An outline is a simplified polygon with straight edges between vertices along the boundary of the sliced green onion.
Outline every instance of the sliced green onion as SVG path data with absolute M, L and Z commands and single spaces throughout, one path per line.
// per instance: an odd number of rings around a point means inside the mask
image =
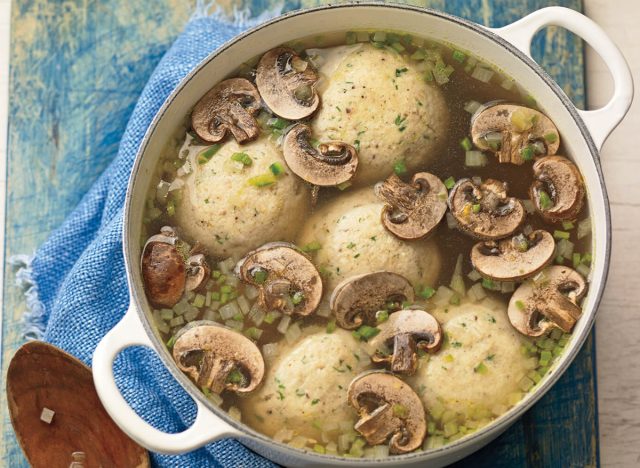
M 305 297 L 303 292 L 299 291 L 296 291 L 292 296 L 291 298 L 292 302 L 294 305 L 298 305 L 303 302 Z
M 267 125 L 273 129 L 282 130 L 288 126 L 290 122 L 284 119 L 277 117 L 272 117 L 274 118 L 271 118 L 267 121 Z
M 389 312 L 386 310 L 380 310 L 375 313 L 376 322 L 379 323 L 385 322 L 389 317 Z
M 570 237 L 570 233 L 566 231 L 556 230 L 555 229 L 553 236 L 554 238 L 559 240 L 562 239 L 569 239 Z
M 269 168 L 271 172 L 274 176 L 278 176 L 284 173 L 285 169 L 281 162 L 275 162 L 269 166 Z
M 373 34 L 372 39 L 375 42 L 385 42 L 387 38 L 387 36 L 386 32 L 382 31 L 377 31 Z
M 336 187 L 341 191 L 343 191 L 350 187 L 353 184 L 349 181 L 348 181 L 337 185 Z
M 393 49 L 400 53 L 404 52 L 407 49 L 399 42 L 394 42 L 391 46 Z
M 171 337 L 170 337 L 168 341 L 167 340 L 166 345 L 169 349 L 173 348 L 174 345 L 176 340 L 176 336 L 175 335 Z
M 410 57 L 410 59 L 417 61 L 424 60 L 426 57 L 425 51 L 422 49 L 417 49 Z
M 314 252 L 319 250 L 322 248 L 321 244 L 317 241 L 312 241 L 303 246 L 302 249 L 305 252 Z
M 232 154 L 231 159 L 234 161 L 239 162 L 244 166 L 249 166 L 252 164 L 252 160 L 250 156 L 247 153 L 243 152 L 239 152 Z
M 473 369 L 475 373 L 484 374 L 485 374 L 488 372 L 488 368 L 486 366 L 483 362 L 481 362 Z
M 480 151 L 474 150 L 470 151 L 465 151 L 465 165 L 469 167 L 482 167 L 488 164 L 488 160 L 485 154 Z
M 563 221 L 562 224 L 564 230 L 570 230 L 574 228 L 575 227 L 573 222 L 569 221 Z
M 466 151 L 468 151 L 472 150 L 473 146 L 473 145 L 469 137 L 467 135 L 460 143 L 461 147 Z
M 416 290 L 417 295 L 424 299 L 430 299 L 435 293 L 436 292 L 434 288 L 428 286 L 424 286 L 417 291 Z
M 466 54 L 458 50 L 454 50 L 452 54 L 452 58 L 458 62 L 462 64 L 466 59 Z
M 555 133 L 549 133 L 543 136 L 546 142 L 550 143 L 554 143 L 557 141 L 558 137 L 559 136 Z
M 444 183 L 445 187 L 450 190 L 451 189 L 453 188 L 456 182 L 454 178 L 452 177 L 448 177 L 450 178 L 445 179 L 443 183 Z
M 221 145 L 219 144 L 215 144 L 210 147 L 204 150 L 200 153 L 198 154 L 197 159 L 198 164 L 202 165 L 209 161 L 217 152 L 220 149 Z
M 353 332 L 354 337 L 363 341 L 367 341 L 380 333 L 380 329 L 366 325 L 363 325 Z
M 479 204 L 476 204 L 472 205 L 472 212 L 475 213 L 479 213 L 481 209 L 481 205 Z
M 535 153 L 534 148 L 530 145 L 527 146 L 521 149 L 521 154 L 522 158 L 526 161 L 531 161 L 533 158 Z
M 394 172 L 399 176 L 406 174 L 407 170 L 406 164 L 405 164 L 404 160 L 399 160 L 394 163 L 393 168 Z
M 521 310 L 524 311 L 526 307 L 523 301 L 519 300 L 516 300 L 515 303 L 516 307 Z
M 542 210 L 547 210 L 553 207 L 553 202 L 547 192 L 540 190 L 538 194 L 539 205 Z
M 326 328 L 326 333 L 331 333 L 336 330 L 337 326 L 336 325 L 336 321 L 334 320 L 332 320 L 328 322 Z
M 255 176 L 249 179 L 248 178 L 248 183 L 253 186 L 258 187 L 264 187 L 269 186 L 275 183 L 277 178 L 272 174 L 260 174 L 262 175 Z

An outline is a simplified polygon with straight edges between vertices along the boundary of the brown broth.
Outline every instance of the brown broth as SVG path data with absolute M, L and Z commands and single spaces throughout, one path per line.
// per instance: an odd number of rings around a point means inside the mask
M 427 46 L 440 48 L 444 61 L 455 69 L 447 83 L 440 86 L 450 111 L 450 125 L 447 139 L 440 156 L 420 169 L 434 174 L 444 180 L 452 176 L 456 179 L 468 177 L 492 178 L 507 182 L 509 195 L 528 201 L 529 187 L 533 181 L 532 162 L 527 162 L 523 165 L 499 164 L 493 155 L 488 154 L 488 164 L 484 167 L 465 167 L 465 151 L 459 142 L 470 135 L 470 113 L 463 108 L 470 101 L 486 102 L 500 100 L 535 108 L 535 101 L 515 83 L 509 90 L 500 85 L 511 80 L 504 74 L 496 71 L 489 83 L 484 83 L 472 77 L 469 70 L 452 58 L 454 48 L 426 40 Z M 462 255 L 464 277 L 467 289 L 474 283 L 467 276 L 472 270 L 469 254 L 472 247 L 477 241 L 457 230 L 449 228 L 444 220 L 432 236 L 442 253 L 442 266 L 437 284 L 429 285 L 435 289 L 441 285 L 448 286 L 452 277 L 458 256 Z M 175 175 L 176 155 L 184 134 L 180 134 L 159 161 L 156 177 L 149 192 L 149 201 L 145 215 L 142 243 L 162 226 L 174 224 L 165 207 L 156 202 L 156 185 L 160 179 L 170 181 Z M 306 47 L 325 47 L 345 43 L 345 33 L 336 33 L 318 38 L 308 38 L 288 44 L 301 51 Z M 539 359 L 542 352 L 569 339 L 566 335 L 556 334 L 552 337 L 544 337 L 532 343 L 528 352 L 531 357 Z M 266 344 L 286 340 L 277 329 L 280 317 L 271 324 L 261 323 L 262 334 L 256 342 L 259 348 Z M 529 214 L 525 224 L 534 229 L 544 229 L 552 233 L 556 230 L 564 230 L 561 223 L 548 223 L 536 214 Z M 577 228 L 572 228 L 570 241 L 575 244 L 574 252 L 588 253 L 591 245 L 590 235 L 577 239 Z M 326 326 L 332 319 L 328 317 L 315 316 L 291 321 L 304 328 L 312 324 Z M 319 195 L 319 204 L 347 193 L 334 189 L 322 189 Z M 436 429 L 430 436 L 443 437 L 444 444 L 457 438 L 443 436 L 443 422 L 432 415 L 431 419 L 435 424 Z M 230 76 L 252 77 L 252 67 L 259 57 L 249 63 L 242 66 Z M 238 397 L 230 393 L 224 393 L 221 405 L 226 410 L 238 404 Z M 211 307 L 202 307 L 194 319 L 211 318 L 224 324 L 218 313 L 206 313 Z M 221 290 L 218 279 L 214 278 L 208 288 L 214 299 Z M 243 314 L 235 318 L 241 319 L 243 331 L 255 325 L 248 315 Z M 167 341 L 183 325 L 179 324 L 163 331 L 162 335 Z M 489 295 L 506 302 L 511 294 L 487 291 Z M 415 46 L 404 43 L 406 50 L 403 54 L 410 55 L 416 50 Z M 578 221 L 588 218 L 589 210 L 586 205 L 581 212 Z M 246 293 L 244 287 L 241 283 L 234 289 L 240 297 Z M 210 266 L 225 259 L 208 258 Z M 545 366 L 539 366 L 542 375 L 549 368 L 550 364 Z M 557 154 L 567 155 L 562 144 Z M 422 301 L 422 305 L 429 311 L 430 302 Z M 186 239 L 193 246 L 198 239 Z M 571 259 L 566 259 L 564 264 L 571 266 Z M 465 51 L 467 64 L 471 56 Z M 404 174 L 405 181 L 412 174 Z M 370 368 L 380 368 L 373 364 Z

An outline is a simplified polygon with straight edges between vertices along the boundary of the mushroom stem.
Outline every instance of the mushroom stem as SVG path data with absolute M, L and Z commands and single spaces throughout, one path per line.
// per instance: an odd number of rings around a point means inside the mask
M 371 445 L 380 445 L 386 442 L 390 433 L 394 433 L 400 430 L 401 426 L 400 421 L 394 417 L 392 408 L 389 403 L 385 403 L 368 413 L 364 407 L 359 411 L 360 417 L 359 421 L 354 425 L 354 429 L 360 433 L 367 441 Z
M 394 352 L 391 359 L 391 370 L 394 372 L 404 374 L 411 374 L 416 371 L 417 363 L 416 342 L 410 333 L 402 333 L 394 336 Z

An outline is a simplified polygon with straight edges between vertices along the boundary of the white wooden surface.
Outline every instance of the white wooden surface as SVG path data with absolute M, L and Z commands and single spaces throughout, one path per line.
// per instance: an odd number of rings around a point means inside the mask
M 597 321 L 597 355 L 602 465 L 606 467 L 623 467 L 640 466 L 640 149 L 640 99 L 636 99 L 630 114 L 607 142 L 602 152 L 602 159 L 613 212 L 614 242 L 612 263 L 608 285 Z M 602 26 L 613 38 L 623 51 L 632 67 L 636 84 L 640 87 L 640 31 L 637 24 L 640 19 L 640 2 L 636 0 L 585 0 L 586 13 Z M 0 155 L 6 155 L 6 129 L 7 115 L 10 0 L 0 0 Z M 591 108 L 605 103 L 611 91 L 611 82 L 603 62 L 597 59 L 590 50 L 587 59 L 588 93 Z M 6 171 L 6 161 L 3 156 L 0 160 L 0 245 L 4 244 L 4 222 Z
M 613 254 L 608 284 L 596 323 L 598 388 L 602 465 L 606 467 L 623 467 L 640 466 L 640 245 L 640 153 L 638 142 L 640 137 L 640 33 L 637 24 L 640 19 L 640 3 L 636 0 L 585 0 L 586 13 L 600 24 L 621 48 L 632 68 L 636 87 L 636 99 L 627 118 L 615 131 L 605 145 L 601 154 L 604 172 L 610 198 L 613 218 Z M 605 103 L 611 93 L 611 81 L 603 62 L 595 58 L 592 50 L 587 57 L 588 97 L 591 108 Z

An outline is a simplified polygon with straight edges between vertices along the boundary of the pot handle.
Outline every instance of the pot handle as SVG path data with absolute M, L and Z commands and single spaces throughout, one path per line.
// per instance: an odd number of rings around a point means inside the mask
M 521 19 L 507 26 L 490 30 L 508 41 L 531 58 L 530 49 L 532 38 L 540 29 L 552 25 L 563 27 L 579 36 L 589 44 L 604 60 L 610 71 L 614 81 L 614 93 L 609 102 L 602 108 L 587 111 L 576 109 L 589 130 L 598 150 L 600 150 L 606 139 L 624 117 L 630 107 L 633 97 L 633 83 L 630 69 L 621 52 L 604 30 L 589 18 L 574 10 L 563 7 L 547 7 L 536 11 Z
M 166 433 L 154 428 L 137 415 L 125 400 L 116 385 L 113 372 L 113 362 L 120 351 L 128 347 L 139 345 L 153 349 L 153 345 L 142 324 L 134 307 L 130 306 L 129 310 L 116 326 L 105 335 L 96 348 L 93 355 L 92 369 L 95 386 L 99 397 L 108 414 L 125 433 L 142 446 L 152 451 L 167 454 L 175 454 L 188 452 L 218 439 L 232 437 L 238 437 L 240 433 L 206 408 L 204 404 L 196 399 L 197 415 L 193 425 L 181 433 Z

